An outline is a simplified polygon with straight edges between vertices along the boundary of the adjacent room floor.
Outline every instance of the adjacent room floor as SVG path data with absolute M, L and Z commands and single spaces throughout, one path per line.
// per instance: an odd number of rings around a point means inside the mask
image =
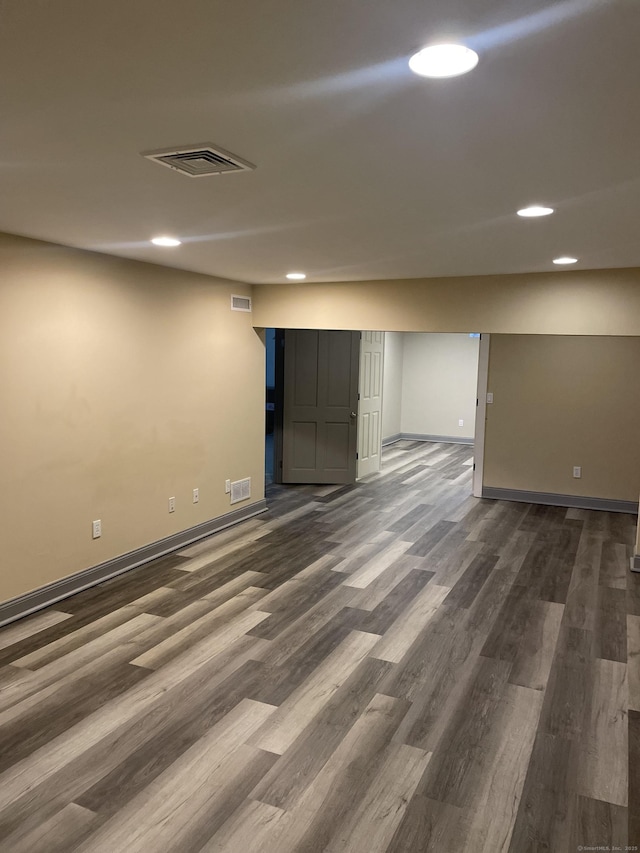
M 565 851 L 608 845 L 640 844 L 640 576 L 628 571 L 636 518 L 628 515 L 480 500 L 470 497 L 470 448 L 462 446 L 400 442 L 385 451 L 384 472 L 352 487 L 270 487 L 269 513 L 85 592 L 0 631 L 0 849 L 9 853 L 106 853 L 342 851 L 346 853 L 500 851 Z

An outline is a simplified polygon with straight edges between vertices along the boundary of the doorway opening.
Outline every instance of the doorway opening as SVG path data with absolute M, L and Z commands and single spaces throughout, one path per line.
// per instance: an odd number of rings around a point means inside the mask
M 483 445 L 482 429 L 478 428 L 479 372 L 481 337 L 479 333 L 444 333 L 386 332 L 385 337 L 385 352 L 383 394 L 383 439 L 385 465 L 392 464 L 398 451 L 424 441 L 426 454 L 424 464 L 430 466 L 451 465 L 451 474 L 462 473 L 464 482 L 474 483 L 468 490 L 475 492 L 474 466 Z M 460 448 L 451 456 L 455 444 Z
M 356 400 L 340 414 L 347 420 L 357 418 L 356 472 L 351 474 L 350 483 L 380 471 L 383 447 L 402 441 L 468 445 L 468 465 L 477 468 L 481 460 L 484 437 L 484 392 L 482 388 L 482 341 L 479 333 L 354 332 L 324 332 L 317 330 L 281 330 L 267 329 L 267 357 L 266 482 L 346 483 L 344 479 L 319 478 L 320 467 L 310 463 L 323 453 L 321 423 L 308 405 L 318 389 L 333 381 L 336 388 L 347 389 L 348 370 L 341 379 L 326 379 L 340 370 L 345 358 L 332 358 L 330 353 L 339 351 L 338 336 L 353 336 L 360 341 Z M 282 474 L 282 459 L 303 459 L 292 471 Z M 321 369 L 316 353 L 329 340 L 329 355 Z M 334 426 L 332 435 L 348 434 L 348 425 Z M 297 367 L 292 367 L 293 359 L 301 360 Z M 283 348 L 287 334 L 290 344 Z M 477 495 L 475 480 L 473 491 Z

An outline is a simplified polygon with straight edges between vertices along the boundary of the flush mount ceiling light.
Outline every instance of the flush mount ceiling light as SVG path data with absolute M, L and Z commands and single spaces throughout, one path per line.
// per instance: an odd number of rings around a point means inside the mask
M 446 78 L 464 74 L 472 70 L 478 64 L 478 56 L 476 52 L 462 45 L 454 44 L 440 44 L 427 47 L 412 56 L 409 61 L 409 67 L 416 75 L 433 78 Z
M 553 259 L 553 263 L 559 265 L 567 265 L 577 263 L 578 259 L 574 257 L 566 256 L 562 256 L 557 258 Z
M 554 212 L 553 208 L 536 205 L 533 205 L 517 211 L 517 215 L 522 217 L 531 218 L 548 216 Z
M 175 247 L 181 245 L 181 241 L 175 238 L 168 236 L 159 236 L 151 239 L 151 243 L 157 246 L 166 247 Z
M 291 272 L 286 274 L 286 279 L 293 281 L 300 281 L 306 279 L 306 274 L 301 272 Z

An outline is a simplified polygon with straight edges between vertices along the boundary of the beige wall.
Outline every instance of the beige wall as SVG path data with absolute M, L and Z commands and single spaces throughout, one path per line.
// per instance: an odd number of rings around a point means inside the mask
M 490 347 L 488 391 L 494 394 L 494 403 L 487 406 L 484 476 L 484 486 L 637 501 L 640 484 L 640 338 L 492 335 Z M 572 466 L 582 466 L 582 479 L 573 479 Z
M 250 294 L 249 286 L 8 236 L 0 236 L 0 445 L 2 452 L 0 600 L 4 600 L 230 511 L 223 480 L 252 477 L 252 501 L 263 498 L 264 386 L 264 348 L 248 313 L 230 312 L 230 293 Z M 91 540 L 91 521 L 102 519 L 103 538 Z M 168 514 L 168 497 L 177 497 L 177 512 Z M 200 504 L 192 504 L 192 488 L 200 489 Z
M 407 333 L 403 335 L 404 343 L 401 432 L 405 433 L 470 438 L 474 437 L 479 345 L 479 338 L 470 338 L 468 334 L 425 334 Z M 461 418 L 464 422 L 463 426 L 458 425 Z
M 640 335 L 640 269 L 565 271 L 540 274 L 319 284 L 264 285 L 254 287 L 254 321 L 256 325 L 293 328 L 378 329 L 390 331 L 410 331 L 596 335 Z
M 383 440 L 398 435 L 401 431 L 402 378 L 403 374 L 403 334 L 389 331 L 385 336 L 383 370 L 382 434 Z
M 635 270 L 490 279 L 254 287 L 254 316 L 229 310 L 230 293 L 249 294 L 249 286 L 0 234 L 0 441 L 3 475 L 0 496 L 0 533 L 4 551 L 0 572 L 0 600 L 7 599 L 230 511 L 223 480 L 252 476 L 252 502 L 263 498 L 264 406 L 264 346 L 252 325 L 434 331 L 540 331 L 640 335 L 640 278 Z M 487 485 L 635 500 L 639 490 L 639 338 L 545 338 L 493 335 L 491 377 L 496 402 L 489 413 L 485 467 Z M 103 538 L 91 540 L 91 520 L 102 519 Z M 583 480 L 570 478 L 573 464 L 583 464 Z M 177 512 L 167 513 L 168 497 L 177 497 Z M 200 504 L 192 505 L 192 488 L 200 488 Z

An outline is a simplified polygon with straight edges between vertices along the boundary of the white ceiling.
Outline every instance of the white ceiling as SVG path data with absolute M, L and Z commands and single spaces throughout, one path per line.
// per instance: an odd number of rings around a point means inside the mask
M 0 230 L 251 282 L 281 282 L 287 270 L 306 270 L 310 280 L 346 280 L 545 271 L 558 254 L 576 254 L 583 268 L 640 266 L 640 4 L 633 0 L 221 0 L 0 0 Z M 142 158 L 141 151 L 204 142 L 214 143 L 258 165 L 255 171 L 193 180 Z M 428 42 L 462 38 L 481 55 L 477 69 L 467 76 L 443 80 L 421 80 L 408 71 L 407 57 Z M 556 214 L 543 220 L 522 220 L 514 210 L 536 201 L 556 207 Z M 161 232 L 180 236 L 185 245 L 172 251 L 149 246 L 148 239 Z

